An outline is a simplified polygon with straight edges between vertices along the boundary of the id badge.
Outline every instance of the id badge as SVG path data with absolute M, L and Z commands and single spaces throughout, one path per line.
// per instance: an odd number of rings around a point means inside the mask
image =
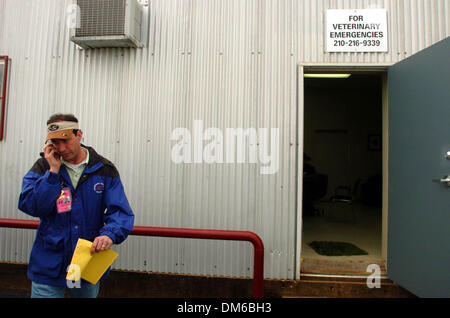
M 60 195 L 56 201 L 57 209 L 58 213 L 68 212 L 71 211 L 71 207 L 72 201 L 71 193 L 69 188 L 63 188 Z

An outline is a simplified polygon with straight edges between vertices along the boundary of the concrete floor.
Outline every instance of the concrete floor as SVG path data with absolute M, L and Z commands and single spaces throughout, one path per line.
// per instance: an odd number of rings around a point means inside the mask
M 382 271 L 385 271 L 385 262 L 382 258 L 381 251 L 381 225 L 382 219 L 381 208 L 367 206 L 356 202 L 353 207 L 343 204 L 337 207 L 329 202 L 321 202 L 315 205 L 323 213 L 313 216 L 304 216 L 303 221 L 302 250 L 302 272 L 338 274 L 341 273 L 366 273 L 367 265 L 374 263 L 380 265 Z M 313 241 L 336 241 L 352 243 L 370 254 L 367 255 L 357 256 L 325 256 L 317 254 L 308 244 Z

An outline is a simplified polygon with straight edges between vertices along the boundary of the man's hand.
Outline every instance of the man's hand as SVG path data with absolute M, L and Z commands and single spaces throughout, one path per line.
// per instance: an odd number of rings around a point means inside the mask
M 113 245 L 113 241 L 108 236 L 104 235 L 103 236 L 99 236 L 95 238 L 93 243 L 91 249 L 90 253 L 93 254 L 96 252 L 102 251 L 106 251 L 107 250 Z
M 44 157 L 47 161 L 50 167 L 50 171 L 54 173 L 59 173 L 59 172 L 61 165 L 61 158 L 55 147 L 51 142 L 44 147 Z

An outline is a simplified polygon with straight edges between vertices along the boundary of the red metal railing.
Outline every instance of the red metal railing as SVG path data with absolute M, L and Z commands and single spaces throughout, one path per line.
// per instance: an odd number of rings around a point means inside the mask
M 245 231 L 218 230 L 202 229 L 174 228 L 157 227 L 135 226 L 130 235 L 167 237 L 186 238 L 209 239 L 243 241 L 247 241 L 253 244 L 254 250 L 254 264 L 253 287 L 253 295 L 255 298 L 259 298 L 263 297 L 263 280 L 264 258 L 264 248 L 263 243 L 259 236 L 253 232 Z M 36 229 L 40 222 L 36 220 L 32 220 L 10 219 L 0 218 L 0 227 L 17 228 Z

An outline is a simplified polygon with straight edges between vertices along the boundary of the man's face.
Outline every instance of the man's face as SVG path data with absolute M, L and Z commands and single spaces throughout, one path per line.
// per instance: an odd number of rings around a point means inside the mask
M 72 133 L 68 139 L 52 139 L 52 142 L 55 147 L 56 151 L 61 155 L 64 160 L 68 162 L 75 161 L 79 155 L 81 150 L 81 140 L 82 134 L 80 130 L 78 130 L 76 135 Z

